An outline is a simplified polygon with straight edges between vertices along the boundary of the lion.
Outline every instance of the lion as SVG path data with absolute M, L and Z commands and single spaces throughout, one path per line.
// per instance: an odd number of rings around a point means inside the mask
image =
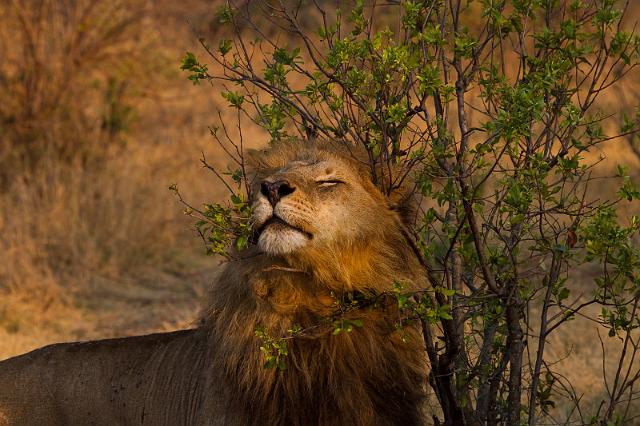
M 284 142 L 250 155 L 250 198 L 254 235 L 249 248 L 237 253 L 237 259 L 226 263 L 211 289 L 211 295 L 195 329 L 125 338 L 51 345 L 0 363 L 0 423 L 12 425 L 338 425 L 424 425 L 424 411 L 428 366 L 418 326 L 413 323 L 399 329 L 397 303 L 371 300 L 390 291 L 398 281 L 408 289 L 426 288 L 425 272 L 408 235 L 399 203 L 382 194 L 372 182 L 369 170 L 352 150 L 331 142 Z M 265 335 L 286 343 L 280 368 L 265 368 Z M 336 330 L 336 321 L 358 325 Z M 335 315 L 346 299 L 352 308 Z M 257 330 L 263 330 L 263 340 L 255 336 Z

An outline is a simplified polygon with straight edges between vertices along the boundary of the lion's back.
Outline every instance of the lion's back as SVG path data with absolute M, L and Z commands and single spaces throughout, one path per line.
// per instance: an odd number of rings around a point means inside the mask
M 194 329 L 176 332 L 109 340 L 51 345 L 0 363 L 0 425 L 49 425 L 178 424 L 195 424 L 202 411 L 205 382 L 205 359 L 207 355 L 206 335 Z

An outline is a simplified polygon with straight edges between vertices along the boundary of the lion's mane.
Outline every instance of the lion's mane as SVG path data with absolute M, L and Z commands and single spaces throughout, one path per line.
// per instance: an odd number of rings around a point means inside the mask
M 363 326 L 333 336 L 330 318 L 335 312 L 335 300 L 348 294 L 375 295 L 390 291 L 394 282 L 402 282 L 410 289 L 425 288 L 424 273 L 403 230 L 402 216 L 390 206 L 390 202 L 371 182 L 368 171 L 350 151 L 328 144 L 299 144 L 282 144 L 259 154 L 253 162 L 252 175 L 258 180 L 294 161 L 336 158 L 359 170 L 360 183 L 377 201 L 379 211 L 374 212 L 377 219 L 366 231 L 367 238 L 354 241 L 336 241 L 335 249 L 273 258 L 249 248 L 238 261 L 228 263 L 213 287 L 211 302 L 203 314 L 202 321 L 216 341 L 215 356 L 224 376 L 225 388 L 233 390 L 231 401 L 239 413 L 252 413 L 245 421 L 249 424 L 298 425 L 351 425 L 423 424 L 421 407 L 425 394 L 427 367 L 419 330 L 412 324 L 397 330 L 398 311 L 393 303 L 381 303 L 349 313 L 350 318 L 362 320 Z M 266 369 L 255 330 L 262 326 L 271 336 L 285 336 L 294 325 L 306 330 L 303 334 L 289 340 L 285 371 Z

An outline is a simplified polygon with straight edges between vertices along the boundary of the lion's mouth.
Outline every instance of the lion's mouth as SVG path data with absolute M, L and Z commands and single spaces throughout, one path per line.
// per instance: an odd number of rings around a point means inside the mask
M 275 215 L 273 215 L 259 227 L 256 233 L 256 237 L 258 237 L 269 227 L 276 227 L 287 228 L 295 230 L 301 233 L 307 237 L 307 238 L 312 239 L 314 235 L 298 227 L 292 225 L 288 223 L 279 217 Z

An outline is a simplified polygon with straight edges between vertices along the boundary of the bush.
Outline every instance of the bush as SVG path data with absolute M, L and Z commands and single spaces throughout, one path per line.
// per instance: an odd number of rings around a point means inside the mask
M 604 196 L 592 190 L 600 159 L 592 154 L 597 147 L 638 130 L 638 116 L 615 117 L 615 112 L 598 110 L 598 98 L 637 66 L 640 56 L 640 39 L 624 20 L 628 2 L 564 0 L 462 1 L 423 0 L 370 4 L 358 0 L 342 9 L 332 9 L 315 0 L 312 5 L 282 1 L 269 2 L 267 17 L 257 18 L 250 4 L 239 10 L 226 5 L 219 10 L 219 22 L 229 26 L 230 38 L 203 45 L 213 66 L 188 53 L 182 64 L 192 81 L 221 81 L 225 86 L 222 96 L 241 118 L 266 129 L 272 142 L 303 137 L 329 138 L 363 146 L 369 154 L 371 177 L 381 190 L 390 195 L 408 181 L 414 183 L 414 194 L 423 200 L 412 231 L 432 287 L 417 294 L 405 294 L 400 286 L 394 291 L 407 317 L 422 323 L 426 352 L 432 367 L 429 383 L 441 409 L 433 415 L 436 424 L 529 424 L 566 422 L 622 424 L 633 418 L 640 370 L 634 361 L 640 350 L 640 254 L 636 242 L 640 221 L 636 216 L 618 220 L 616 207 L 640 197 L 627 169 L 619 166 L 620 189 Z M 614 370 L 604 372 L 607 393 L 597 405 L 587 407 L 563 375 L 556 371 L 545 347 L 551 336 L 585 316 L 607 330 L 610 339 L 620 339 Z M 231 239 L 247 231 L 234 221 L 233 210 L 245 219 L 242 158 L 229 149 L 238 170 L 231 170 L 228 185 L 235 194 L 231 205 L 212 205 L 197 224 L 212 251 L 223 252 Z M 284 29 L 297 44 L 284 45 L 261 29 L 265 18 Z M 588 283 L 579 283 L 585 264 L 600 270 Z M 219 136 L 220 145 L 242 149 L 242 142 Z M 622 120 L 622 127 L 612 131 L 612 117 Z M 212 232 L 226 224 L 228 233 Z

